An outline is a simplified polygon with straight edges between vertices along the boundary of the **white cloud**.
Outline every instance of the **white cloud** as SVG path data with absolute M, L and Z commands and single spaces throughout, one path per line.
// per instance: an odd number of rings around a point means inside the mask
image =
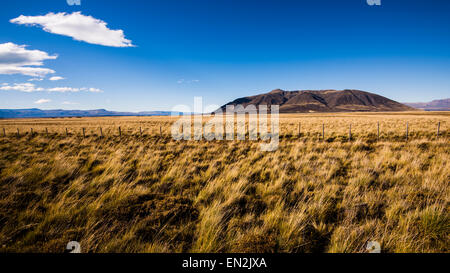
M 45 91 L 50 92 L 58 92 L 62 93 L 69 92 L 79 92 L 81 91 L 97 93 L 100 92 L 104 92 L 100 89 L 96 88 L 90 88 L 82 87 L 84 88 L 63 87 L 59 87 L 47 88 L 37 87 L 35 84 L 31 83 L 16 83 L 12 85 L 8 84 L 4 84 L 0 86 L 0 90 L 7 91 L 12 91 L 29 92 L 27 93 L 34 92 L 41 92 Z
M 42 104 L 47 103 L 52 101 L 49 99 L 40 99 L 36 101 L 33 103 L 38 104 Z
M 104 92 L 100 89 L 96 88 L 89 88 L 89 90 L 88 88 L 89 92 L 99 93 Z
M 53 92 L 78 92 L 83 91 L 97 93 L 104 92 L 100 89 L 96 88 L 88 88 L 84 87 L 80 88 L 66 87 L 56 87 L 52 88 L 46 89 L 46 91 Z
M 44 79 L 42 78 L 32 78 L 27 81 L 41 81 Z
M 122 30 L 112 30 L 107 27 L 107 23 L 91 16 L 86 16 L 77 11 L 70 14 L 63 12 L 59 13 L 49 13 L 43 16 L 26 16 L 22 15 L 16 18 L 10 20 L 11 23 L 22 24 L 34 26 L 40 26 L 47 32 L 71 37 L 76 40 L 99 45 L 115 47 L 130 47 L 134 46 L 131 40 L 126 39 Z
M 52 92 L 77 92 L 82 91 L 81 88 L 65 87 L 53 87 L 55 88 L 51 88 L 47 89 L 47 91 Z
M 13 85 L 8 85 L 10 84 L 2 85 L 0 88 L 0 90 L 7 91 L 12 91 L 29 92 L 44 91 L 44 89 L 39 87 L 36 87 L 35 84 L 29 83 L 16 83 Z
M 65 78 L 58 76 L 52 76 L 54 77 L 50 77 L 49 80 L 52 81 L 56 81 L 65 79 Z
M 177 81 L 178 84 L 182 84 L 184 83 L 188 84 L 193 83 L 197 83 L 200 81 L 196 79 L 190 80 L 181 79 Z
M 61 104 L 66 105 L 78 105 L 79 103 L 67 101 L 65 101 Z
M 0 74 L 20 74 L 35 77 L 43 77 L 48 74 L 55 73 L 55 71 L 49 68 L 37 67 L 35 66 L 43 66 L 43 61 L 51 59 L 56 59 L 57 55 L 52 56 L 47 53 L 43 51 L 37 50 L 30 50 L 26 49 L 26 45 L 17 45 L 13 43 L 10 42 L 6 43 L 0 44 Z

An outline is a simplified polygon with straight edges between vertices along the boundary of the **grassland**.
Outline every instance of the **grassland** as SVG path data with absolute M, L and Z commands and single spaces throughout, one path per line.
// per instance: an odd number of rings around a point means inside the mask
M 63 252 L 67 243 L 73 240 L 79 241 L 83 252 L 364 252 L 367 241 L 378 240 L 384 252 L 449 252 L 450 221 L 449 217 L 450 179 L 449 132 L 450 112 L 431 113 L 412 112 L 408 113 L 381 113 L 301 114 L 280 116 L 281 134 L 279 148 L 273 152 L 261 152 L 258 141 L 173 141 L 169 133 L 174 119 L 169 117 L 128 117 L 0 120 L 0 128 L 5 128 L 6 136 L 0 135 L 0 252 Z M 440 137 L 436 136 L 437 122 L 441 122 Z M 409 139 L 405 142 L 405 129 L 408 121 Z M 348 139 L 349 124 L 352 124 L 352 141 Z M 382 133 L 377 140 L 377 122 Z M 325 127 L 325 138 L 321 139 L 323 123 Z M 119 125 L 123 136 L 117 135 Z M 81 135 L 84 127 L 86 138 Z M 104 137 L 100 137 L 100 126 Z

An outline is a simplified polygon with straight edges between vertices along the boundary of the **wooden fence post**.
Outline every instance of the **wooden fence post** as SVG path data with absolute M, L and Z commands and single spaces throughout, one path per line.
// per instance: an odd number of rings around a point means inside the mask
M 17 137 L 20 137 L 19 127 L 18 129 L 17 127 Z
M 65 128 L 66 136 L 67 138 L 68 134 L 68 130 L 69 129 Z
M 102 126 L 101 128 L 100 126 L 100 137 L 103 138 Z
M 82 128 L 83 136 L 84 139 L 85 137 L 85 128 Z
M 377 126 L 377 140 L 381 139 L 380 138 L 380 124 L 378 121 Z
M 139 127 L 140 131 L 140 135 L 142 138 L 142 127 Z
M 33 135 L 33 128 L 30 128 L 30 131 L 32 137 Z
M 46 136 L 48 137 L 48 128 L 45 128 L 46 132 Z
M 121 132 L 121 127 L 119 125 L 118 129 L 119 133 L 119 137 L 121 137 L 122 133 Z
M 440 129 L 440 122 L 438 122 L 437 129 L 437 139 L 439 137 Z
M 406 126 L 406 141 L 408 141 L 408 137 L 409 125 L 407 121 Z
M 160 125 L 160 137 L 162 137 L 162 129 Z
M 4 127 L 3 130 L 3 136 L 6 137 L 6 131 Z
M 322 131 L 322 140 L 324 140 L 325 133 L 323 132 L 325 131 L 324 128 L 324 124 L 323 122 Z
M 351 142 L 352 137 L 351 130 L 351 123 L 349 126 L 349 139 Z
M 301 134 L 301 125 L 299 121 L 298 126 L 298 135 L 300 138 Z

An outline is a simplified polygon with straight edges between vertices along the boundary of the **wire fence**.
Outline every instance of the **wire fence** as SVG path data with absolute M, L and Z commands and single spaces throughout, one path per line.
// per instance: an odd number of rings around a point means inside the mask
M 417 128 L 412 130 L 409 122 L 405 123 L 403 133 L 397 129 L 385 131 L 378 121 L 377 123 L 371 124 L 372 129 L 366 132 L 360 128 L 355 131 L 355 126 L 350 123 L 344 131 L 341 127 L 339 131 L 334 124 L 330 129 L 326 123 L 313 125 L 309 124 L 305 129 L 300 122 L 294 129 L 292 124 L 289 126 L 280 126 L 279 135 L 280 138 L 311 138 L 324 140 L 337 139 L 355 140 L 359 138 L 370 138 L 378 140 L 385 139 L 395 139 L 399 140 L 403 139 L 406 141 L 416 138 L 420 139 L 433 137 L 435 139 L 446 138 L 446 131 L 442 130 L 441 122 L 437 122 L 435 129 L 432 131 L 427 128 Z M 10 126 L 2 128 L 2 134 L 3 138 L 14 137 L 18 138 L 27 136 L 30 137 L 40 136 L 51 137 L 57 136 L 62 137 L 75 137 L 90 138 L 95 137 L 99 138 L 118 137 L 157 137 L 164 138 L 171 137 L 171 124 L 163 126 L 138 127 L 107 126 L 105 127 L 98 126 L 72 127 L 44 127 L 35 128 L 31 127 L 27 129 L 23 126 L 19 127 L 15 127 Z M 248 124 L 246 125 L 245 135 L 247 140 L 249 136 Z M 226 132 L 224 127 L 222 132 Z M 356 124 L 360 127 L 362 124 Z

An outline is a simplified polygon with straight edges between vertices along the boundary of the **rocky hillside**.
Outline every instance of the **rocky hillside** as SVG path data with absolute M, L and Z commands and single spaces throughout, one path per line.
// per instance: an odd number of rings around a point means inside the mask
M 226 104 L 221 107 L 224 112 L 226 105 L 235 105 L 242 104 L 244 107 L 250 104 L 257 105 L 268 105 L 269 109 L 271 105 L 280 105 L 280 113 L 324 112 L 348 112 L 363 111 L 372 112 L 395 111 L 410 111 L 415 109 L 400 103 L 379 95 L 359 90 L 317 90 L 287 91 L 277 89 L 268 93 L 252 96 L 240 98 Z

